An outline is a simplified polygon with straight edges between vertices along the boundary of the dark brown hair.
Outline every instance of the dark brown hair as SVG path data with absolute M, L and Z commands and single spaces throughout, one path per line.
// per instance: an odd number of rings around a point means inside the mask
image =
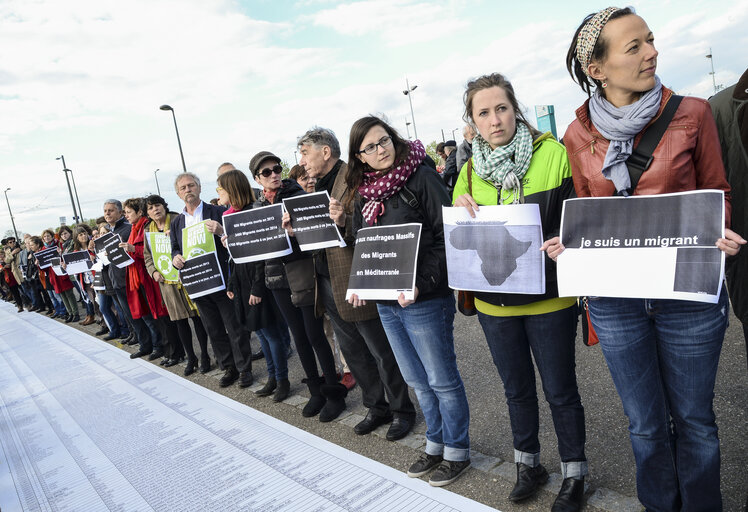
M 364 172 L 370 172 L 371 168 L 365 163 L 361 161 L 358 157 L 361 145 L 369 130 L 376 126 L 381 126 L 392 139 L 395 152 L 395 166 L 406 159 L 410 150 L 410 146 L 407 141 L 402 138 L 394 128 L 377 116 L 370 115 L 355 121 L 351 128 L 349 136 L 349 147 L 348 170 L 346 177 L 346 184 L 348 188 L 348 196 L 345 202 L 345 209 L 349 209 L 356 195 L 358 188 L 362 181 Z
M 584 19 L 575 32 L 566 57 L 566 67 L 573 80 L 578 83 L 584 92 L 591 96 L 594 87 L 601 88 L 601 82 L 586 75 L 576 55 L 577 49 L 577 41 L 580 32 L 587 22 L 594 17 L 597 13 L 591 13 Z M 590 62 L 596 61 L 603 62 L 606 58 L 609 45 L 607 40 L 603 37 L 602 31 L 596 42 L 591 55 Z M 609 18 L 608 22 L 615 19 L 636 13 L 629 6 L 614 12 Z
M 126 207 L 138 213 L 142 216 L 146 214 L 145 207 L 145 201 L 141 198 L 131 198 L 126 200 L 123 204 L 123 209 Z
M 85 233 L 90 240 L 93 232 L 91 227 L 86 224 L 77 224 L 74 229 L 73 234 L 72 251 L 86 250 L 88 246 L 88 243 L 81 245 L 78 240 L 78 236 L 82 233 Z
M 306 171 L 304 167 L 298 164 L 292 167 L 289 173 L 289 178 L 295 180 L 293 181 L 297 181 L 306 174 Z
M 241 210 L 248 205 L 250 205 L 256 200 L 248 179 L 244 173 L 238 170 L 230 170 L 220 175 L 217 180 L 218 186 L 224 189 L 227 193 L 229 197 L 229 201 L 232 207 L 237 210 Z

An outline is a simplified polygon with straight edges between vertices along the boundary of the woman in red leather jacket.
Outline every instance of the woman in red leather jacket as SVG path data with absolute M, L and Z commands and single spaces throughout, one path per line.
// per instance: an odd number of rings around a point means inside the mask
M 637 467 L 637 493 L 646 510 L 666 511 L 685 510 L 721 510 L 719 441 L 712 404 L 718 361 L 728 319 L 728 300 L 724 288 L 717 304 L 680 300 L 665 300 L 598 297 L 589 298 L 589 313 L 629 422 L 630 437 Z M 563 139 L 569 154 L 575 188 L 579 197 L 603 197 L 630 190 L 631 185 L 625 161 L 646 127 L 658 117 L 673 94 L 655 75 L 658 54 L 650 27 L 630 9 L 611 7 L 587 17 L 575 34 L 566 61 L 571 76 L 591 97 L 577 112 Z M 729 186 L 725 178 L 717 132 L 707 101 L 686 96 L 680 104 L 653 155 L 655 159 L 634 190 L 636 195 L 651 195 L 701 189 L 717 189 L 725 191 L 726 213 L 729 225 Z M 727 228 L 724 238 L 714 242 L 726 255 L 735 255 L 745 240 Z M 564 247 L 559 242 L 547 252 L 554 260 Z

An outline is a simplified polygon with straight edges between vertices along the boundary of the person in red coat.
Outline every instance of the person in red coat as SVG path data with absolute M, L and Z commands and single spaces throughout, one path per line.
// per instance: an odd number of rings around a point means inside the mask
M 51 282 L 56 299 L 62 304 L 64 310 L 68 314 L 58 312 L 58 317 L 65 316 L 64 323 L 69 323 L 75 321 L 80 321 L 77 300 L 73 291 L 73 284 L 68 275 L 59 276 L 49 267 L 45 270 L 47 279 Z M 53 232 L 49 229 L 43 231 L 42 236 L 42 240 L 44 244 L 44 248 L 49 248 L 56 247 L 60 255 L 62 252 L 61 243 L 56 239 Z
M 141 321 L 145 323 L 148 328 L 145 336 L 139 336 L 139 350 L 131 355 L 132 359 L 148 355 L 148 360 L 154 360 L 164 355 L 161 343 L 161 337 L 155 320 L 161 317 L 168 319 L 168 312 L 163 302 L 158 286 L 148 274 L 144 261 L 144 227 L 150 220 L 144 216 L 145 210 L 145 204 L 142 198 L 132 198 L 124 202 L 124 214 L 127 220 L 132 226 L 131 232 L 127 242 L 121 242 L 120 247 L 126 250 L 134 262 L 126 267 L 127 282 L 126 287 L 128 305 L 134 322 Z

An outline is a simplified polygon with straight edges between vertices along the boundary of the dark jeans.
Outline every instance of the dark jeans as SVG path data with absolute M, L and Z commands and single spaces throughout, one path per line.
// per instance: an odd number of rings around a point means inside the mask
M 219 291 L 193 300 L 199 311 L 202 320 L 210 337 L 214 353 L 219 365 L 223 369 L 233 367 L 242 372 L 251 372 L 251 347 L 248 333 L 236 318 L 234 307 L 224 291 Z
M 317 275 L 318 296 L 330 318 L 338 341 L 348 366 L 362 390 L 362 399 L 364 406 L 370 409 L 374 415 L 383 416 L 391 411 L 397 415 L 411 419 L 415 418 L 415 409 L 408 393 L 408 387 L 403 378 L 381 322 L 378 317 L 370 320 L 352 323 L 345 321 L 340 317 L 334 299 L 330 277 Z
M 540 375 L 544 395 L 550 407 L 556 433 L 563 477 L 580 477 L 588 474 L 584 448 L 586 437 L 584 411 L 578 390 L 575 369 L 575 346 L 577 315 L 576 305 L 554 312 L 536 315 L 500 317 L 477 313 L 495 365 L 502 380 L 510 417 L 515 453 L 515 462 L 523 462 L 531 466 L 538 465 L 540 451 L 538 398 L 536 388 L 535 365 Z
M 192 343 L 192 332 L 189 324 L 189 320 L 185 318 L 180 320 L 174 321 L 184 351 L 190 361 L 196 361 L 197 359 Z M 201 356 L 207 359 L 208 355 L 207 350 L 208 337 L 199 316 L 192 317 L 195 332 L 201 349 Z
M 727 294 L 724 288 L 717 304 L 680 300 L 608 298 L 589 298 L 590 316 L 599 338 L 601 347 L 629 422 L 630 439 L 637 467 L 636 473 L 638 499 L 647 510 L 668 511 L 722 510 L 720 487 L 720 450 L 717 426 L 713 409 L 714 388 L 720 353 L 728 321 L 729 309 Z
M 273 296 L 292 333 L 302 366 L 308 379 L 317 379 L 319 375 L 315 353 L 327 384 L 334 384 L 338 382 L 333 354 L 325 335 L 321 318 L 315 318 L 314 306 L 297 307 L 292 304 L 290 296 L 290 290 L 286 288 L 272 290 Z
M 144 315 L 138 319 L 132 318 L 127 299 L 126 290 L 123 288 L 118 288 L 114 290 L 116 299 L 120 307 L 119 312 L 122 312 L 125 318 L 132 327 L 139 342 L 139 351 L 144 352 L 158 351 L 162 350 L 160 342 L 160 338 L 157 328 L 153 319 L 150 315 Z
M 111 336 L 116 337 L 129 335 L 129 330 L 124 316 L 115 297 L 98 291 L 97 298 L 99 305 L 99 309 L 110 332 Z M 114 309 L 117 309 L 117 315 L 115 315 Z
M 277 324 L 269 325 L 256 331 L 265 359 L 269 377 L 277 380 L 288 379 L 288 367 L 287 363 L 288 355 L 288 349 L 283 336 L 284 330 L 287 338 L 288 334 L 287 326 L 284 324 Z M 269 296 L 266 300 L 273 300 Z

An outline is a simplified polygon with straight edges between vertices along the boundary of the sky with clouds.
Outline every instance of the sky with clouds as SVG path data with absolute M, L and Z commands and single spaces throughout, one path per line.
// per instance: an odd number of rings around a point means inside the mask
M 188 170 L 203 177 L 203 199 L 214 197 L 216 167 L 226 160 L 245 170 L 253 153 L 268 149 L 293 165 L 296 139 L 314 124 L 334 129 L 347 155 L 347 133 L 354 120 L 370 113 L 383 114 L 405 136 L 410 115 L 404 79 L 418 87 L 412 95 L 418 137 L 427 143 L 462 127 L 462 95 L 468 79 L 498 70 L 508 77 L 532 121 L 536 104 L 555 104 L 558 129 L 561 135 L 585 97 L 565 71 L 565 57 L 572 35 L 584 16 L 606 5 L 590 2 L 537 2 L 374 0 L 339 2 L 323 0 L 215 0 L 208 2 L 196 0 L 68 0 L 0 0 L 0 187 L 7 192 L 19 232 L 39 233 L 43 228 L 59 225 L 61 215 L 72 221 L 72 210 L 59 156 L 64 154 L 67 166 L 73 170 L 83 214 L 87 218 L 101 215 L 102 202 L 110 197 L 124 199 L 156 192 L 155 169 L 162 194 L 176 211 L 183 207 L 171 186 L 181 164 L 171 113 L 158 110 L 165 103 L 174 107 Z M 643 0 L 632 4 L 654 32 L 659 53 L 658 72 L 664 83 L 682 94 L 707 97 L 714 91 L 707 54 L 712 47 L 717 84 L 732 85 L 748 66 L 748 0 L 699 2 L 693 1 Z M 0 210 L 0 234 L 12 227 L 5 203 Z

